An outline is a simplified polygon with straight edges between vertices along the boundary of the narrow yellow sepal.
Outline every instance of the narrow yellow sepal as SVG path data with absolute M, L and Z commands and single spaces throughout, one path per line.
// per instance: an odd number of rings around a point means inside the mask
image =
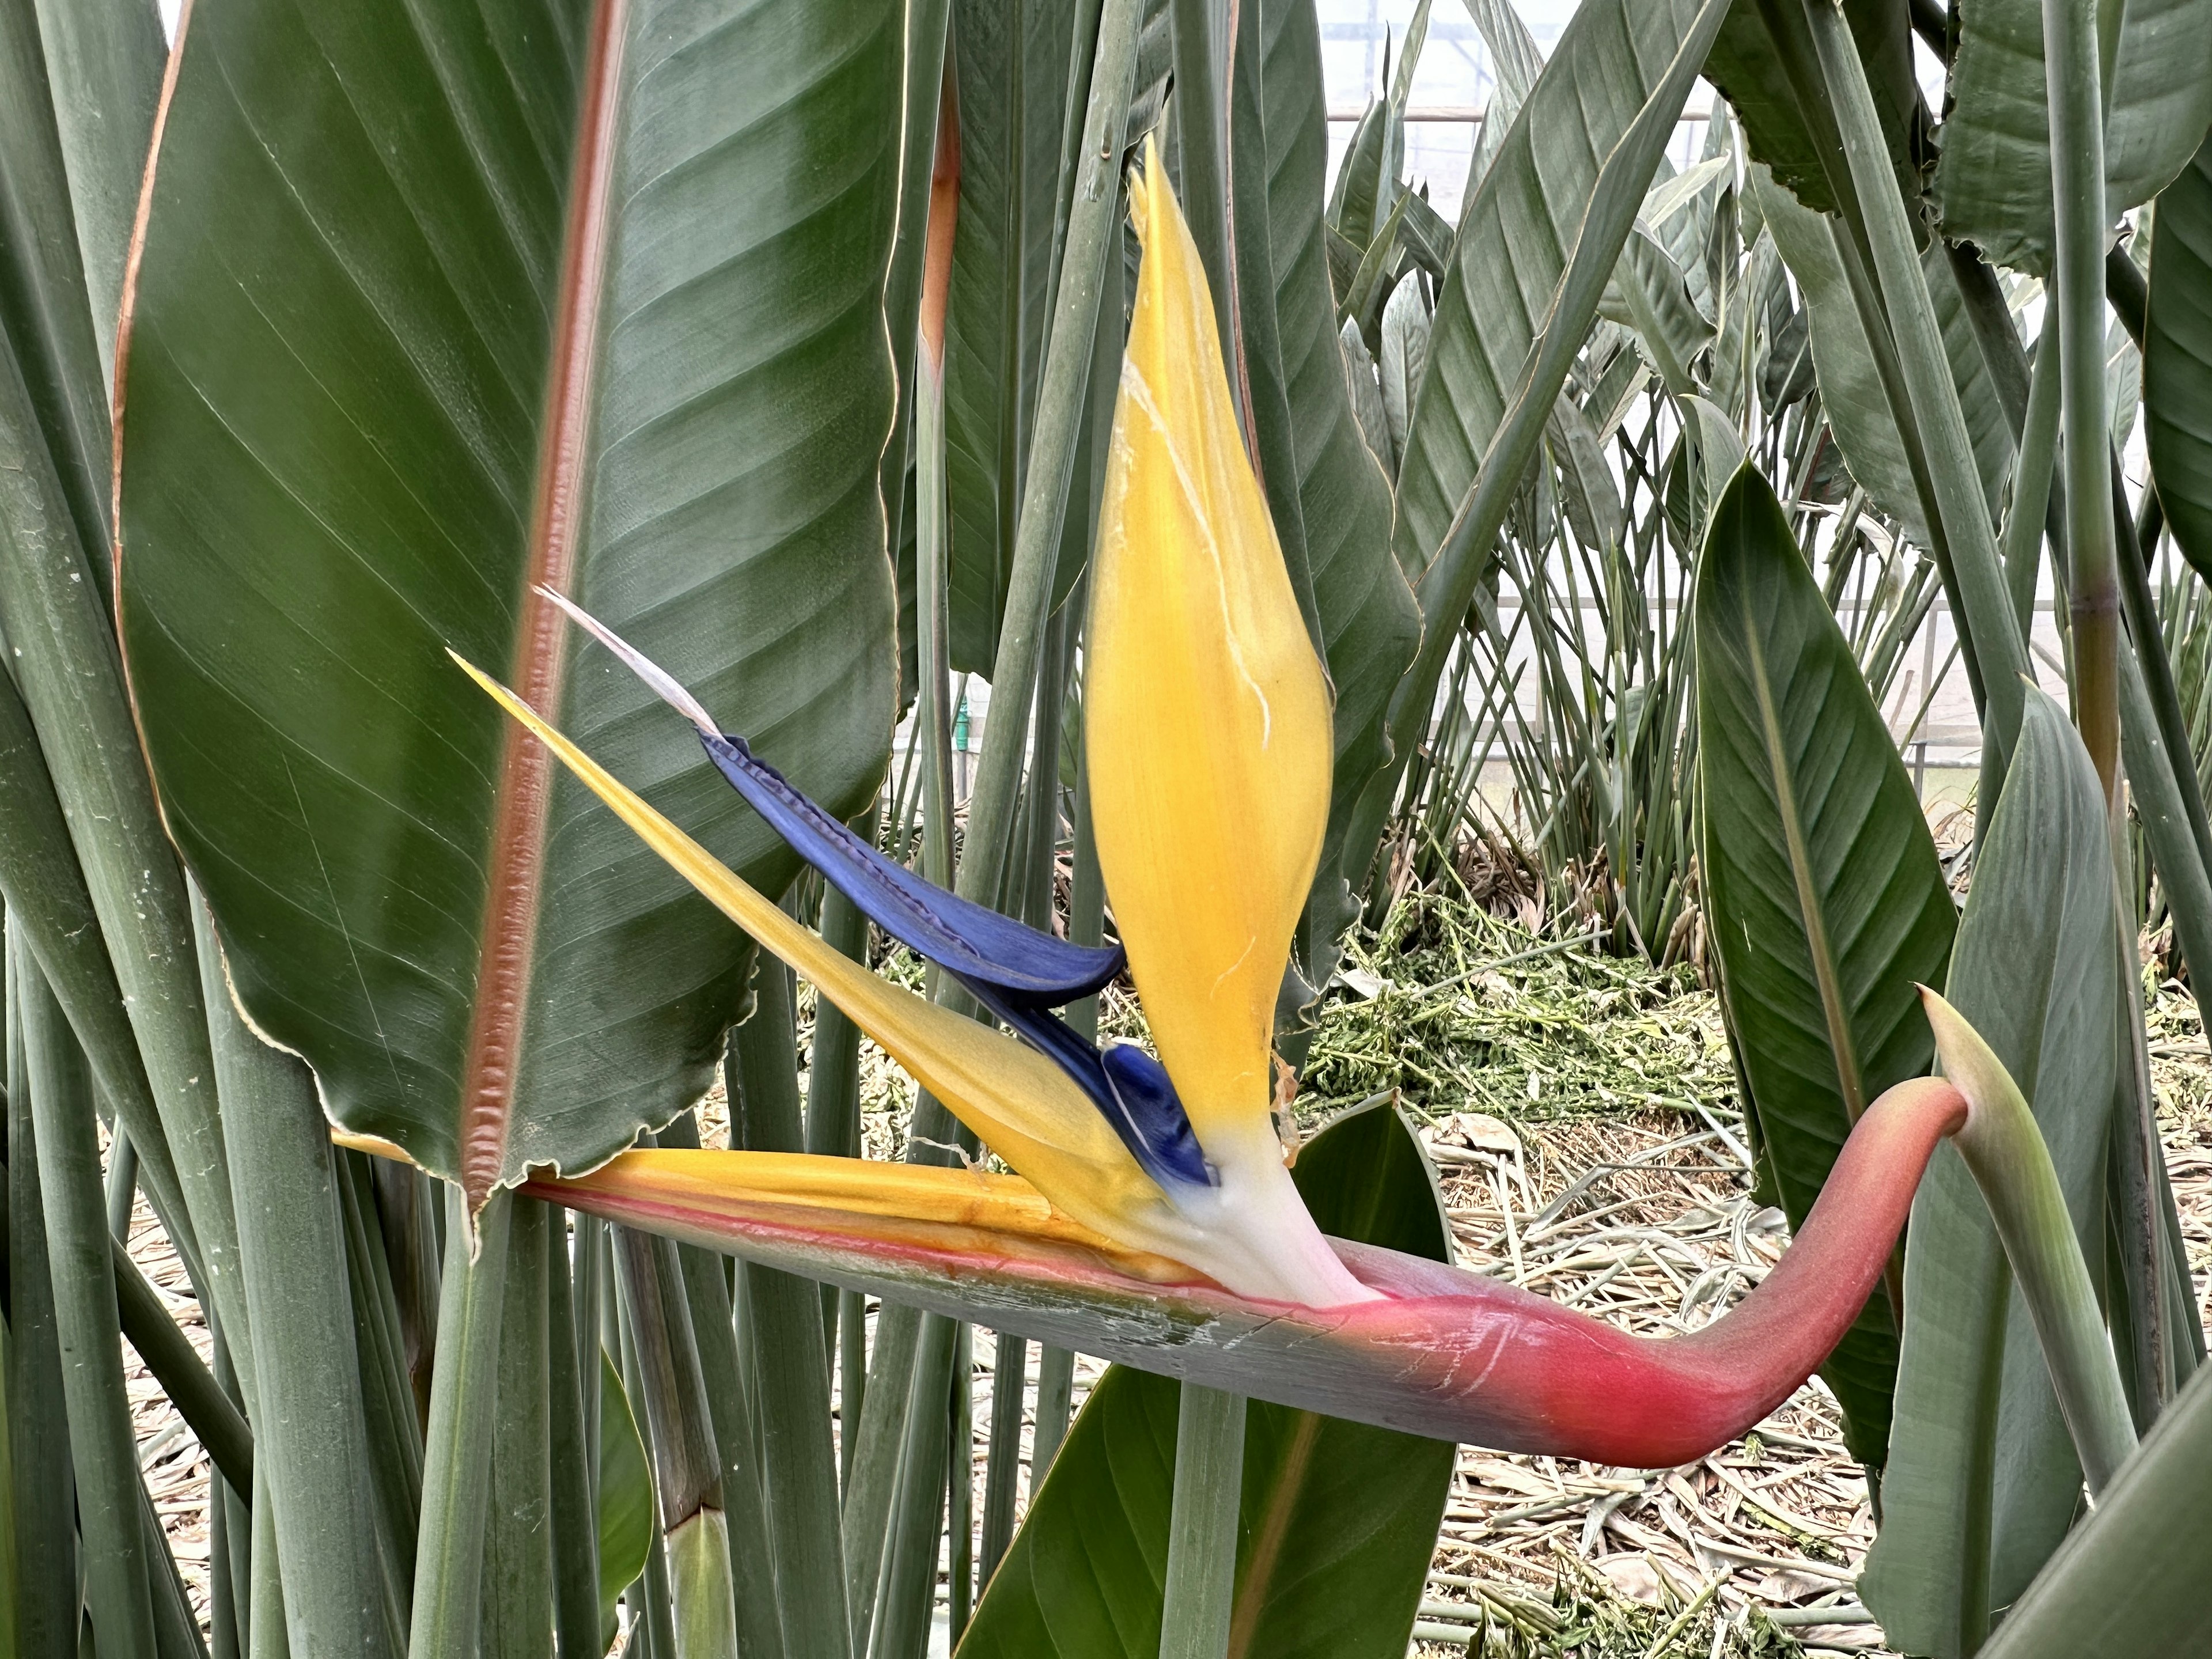
M 732 872 L 562 735 L 508 690 L 456 654 L 453 659 L 685 879 L 758 943 L 805 976 L 1060 1211 L 1099 1233 L 1133 1246 L 1188 1257 L 1176 1248 L 1188 1231 L 1086 1097 L 1051 1061 L 1014 1039 L 890 984 L 838 952 Z
M 1144 252 L 1103 488 L 1086 653 L 1085 732 L 1097 846 L 1115 916 L 1158 1048 L 1204 1147 L 1217 1162 L 1255 1151 L 1267 1139 L 1273 1015 L 1295 924 L 1308 896 L 1326 826 L 1333 745 L 1330 694 L 1293 592 L 1265 500 L 1240 438 L 1204 270 L 1161 165 L 1152 156 L 1131 187 L 1132 213 Z

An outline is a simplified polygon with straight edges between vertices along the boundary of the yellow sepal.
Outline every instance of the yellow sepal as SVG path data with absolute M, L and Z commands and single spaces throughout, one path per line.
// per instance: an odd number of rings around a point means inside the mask
M 806 978 L 1060 1212 L 1101 1234 L 1140 1249 L 1173 1249 L 1187 1229 L 1087 1097 L 1051 1061 L 1011 1037 L 889 983 L 833 949 L 727 868 L 545 721 L 515 695 L 456 654 L 454 659 L 674 869 L 755 940 Z
M 1161 166 L 1152 155 L 1131 188 L 1132 212 L 1144 251 L 1103 495 L 1086 653 L 1085 724 L 1097 842 L 1114 914 L 1159 1053 L 1207 1153 L 1218 1161 L 1258 1153 L 1268 1136 L 1272 1018 L 1293 931 L 1311 884 L 1326 825 L 1333 745 L 1329 689 L 1294 595 L 1267 505 L 1239 435 L 1204 270 Z

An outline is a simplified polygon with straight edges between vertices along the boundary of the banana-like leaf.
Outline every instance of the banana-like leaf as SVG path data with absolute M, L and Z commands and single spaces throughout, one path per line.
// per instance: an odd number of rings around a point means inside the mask
M 601 1627 L 606 1646 L 611 1646 L 616 1632 L 616 1603 L 643 1571 L 657 1534 L 652 1480 L 641 1437 L 616 1366 L 602 1348 L 597 1484 L 597 1528 Z
M 2142 380 L 2146 441 L 2154 477 L 2173 539 L 2199 573 L 2212 580 L 2212 140 L 2158 197 L 2149 278 Z
M 948 645 L 953 672 L 989 674 L 995 655 L 1011 572 L 1023 466 L 1047 330 L 1046 309 L 1069 76 L 1071 22 L 1077 8 L 1063 0 L 961 0 L 953 7 L 953 66 L 960 112 L 960 185 L 946 329 L 945 380 L 946 502 L 949 526 Z
M 1992 262 L 2040 274 L 2049 271 L 2054 232 L 2048 94 L 2044 73 L 2043 0 L 1968 0 L 1959 10 L 1958 34 L 1934 184 L 1944 233 L 1950 240 L 1974 242 Z M 2203 141 L 2212 112 L 2212 0 L 2128 0 L 2107 83 L 2105 155 L 2108 209 L 2113 216 L 2151 199 L 2179 174 Z
M 1802 1225 L 1864 1103 L 1896 1082 L 1927 1071 L 1934 1047 L 1914 987 L 1942 976 L 1956 916 L 1917 799 L 1847 641 L 1823 599 L 1770 487 L 1746 465 L 1714 506 L 1697 590 L 1698 757 L 1704 800 L 1703 856 L 1709 935 L 1719 955 L 1729 1008 L 1766 1158 L 1787 1214 Z M 1847 1440 L 1862 1462 L 1883 1462 L 1897 1351 L 1893 1310 L 1878 1292 L 1823 1371 L 1846 1413 Z
M 1400 466 L 1394 548 L 1409 578 L 1417 580 L 1434 557 L 1501 422 L 1566 265 L 1601 167 L 1668 68 L 1700 8 L 1689 0 L 1589 0 L 1576 10 L 1463 214 L 1453 258 L 1432 320 L 1428 366 Z
M 2012 1284 L 1994 1227 L 1961 1158 L 1942 1148 L 1915 1202 L 1905 1258 L 1906 1316 L 1884 1495 L 1884 1522 L 1861 1584 L 1893 1644 L 1911 1653 L 1971 1653 L 1986 1638 L 1991 1613 L 2015 1601 L 2063 1536 L 2077 1509 L 2081 1476 L 2027 1310 Z M 2062 708 L 2033 691 L 2005 789 L 1985 836 L 1951 963 L 1948 998 L 1984 1037 L 2027 1098 L 2046 1141 L 2085 1253 L 2098 1261 L 2104 1241 L 2104 1155 L 2116 1084 L 2120 1010 L 2114 963 L 2115 893 L 2101 793 L 2088 757 Z
M 1805 209 L 1778 186 L 1764 167 L 1753 167 L 1752 190 L 1765 225 L 1804 298 L 1821 403 L 1851 476 L 1886 515 L 1896 520 L 1917 545 L 1930 546 L 1929 529 L 1910 460 L 1844 267 L 1836 219 Z M 2014 448 L 2011 428 L 1950 264 L 1941 246 L 1931 244 L 1922 260 L 1984 493 L 1994 514 L 2009 471 Z
M 1352 913 L 1346 884 L 1364 872 L 1340 869 L 1346 828 L 1361 793 L 1389 757 L 1382 726 L 1391 696 L 1413 653 L 1421 624 L 1413 593 L 1389 549 L 1392 492 L 1377 457 L 1388 453 L 1388 441 L 1371 452 L 1358 411 L 1363 397 L 1375 404 L 1378 426 L 1387 425 L 1372 363 L 1346 361 L 1357 331 L 1338 336 L 1320 208 L 1328 149 L 1319 31 L 1313 0 L 1261 0 L 1261 81 L 1268 154 L 1268 205 L 1279 342 L 1299 469 L 1298 495 L 1324 653 L 1334 690 L 1331 812 L 1309 915 L 1301 930 L 1297 957 L 1318 987 L 1333 969 L 1334 941 Z
M 1733 9 L 1707 60 L 1706 76 L 1724 95 L 1741 126 L 1751 158 L 1771 168 L 1774 177 L 1805 206 L 1825 214 L 1839 207 L 1827 167 L 1843 165 L 1836 124 L 1825 102 L 1819 66 L 1799 0 L 1743 0 Z M 1867 69 L 1892 161 L 1910 200 L 1920 194 L 1912 142 L 1918 100 L 1907 0 L 1843 0 L 1842 8 Z
M 451 645 L 501 668 L 774 891 L 795 867 L 779 838 L 699 765 L 692 738 L 619 668 L 575 663 L 574 636 L 534 585 L 565 589 L 653 653 L 833 811 L 855 812 L 882 775 L 894 689 L 893 595 L 876 467 L 893 416 L 894 376 L 881 313 L 899 161 L 901 8 L 883 0 L 754 5 L 511 0 L 436 17 L 354 0 L 311 9 L 245 0 L 191 14 L 154 166 L 122 388 L 120 611 L 125 656 L 166 819 L 220 921 L 233 987 L 259 1030 L 310 1060 L 333 1116 L 396 1141 L 477 1202 L 532 1165 L 590 1168 L 704 1091 L 743 991 L 748 947 L 488 703 L 445 653 Z
M 1669 390 L 1681 395 L 1694 388 L 1690 366 L 1714 338 L 1715 329 L 1697 307 L 1682 268 L 1645 227 L 1638 226 L 1624 246 L 1618 272 L 1600 307 L 1600 316 L 1634 331 L 1644 352 Z
M 2202 1368 L 2160 1417 L 2137 1452 L 2007 1615 L 1981 1653 L 1984 1659 L 2071 1659 L 2093 1653 L 2111 1659 L 2197 1659 L 2212 1651 L 2212 1629 L 2204 1619 L 2205 1494 L 2212 1490 L 2212 1371 Z
M 1510 0 L 1463 0 L 1489 53 L 1493 79 L 1487 111 L 1475 137 L 1462 200 L 1471 203 L 1500 149 L 1505 133 L 1542 70 L 1543 52 Z
M 1228 1659 L 1402 1659 L 1449 1484 L 1453 1452 L 1446 1443 L 1258 1402 L 1247 1415 L 1238 1558 Z M 1158 1647 L 1175 1468 L 1179 1384 L 1140 1370 L 1114 1367 L 1091 1395 L 961 1645 L 961 1659 L 1111 1659 Z M 1330 1232 L 1441 1261 L 1452 1249 L 1432 1171 L 1398 1112 L 1383 1104 L 1341 1117 L 1304 1147 L 1292 1174 L 1317 1223 Z

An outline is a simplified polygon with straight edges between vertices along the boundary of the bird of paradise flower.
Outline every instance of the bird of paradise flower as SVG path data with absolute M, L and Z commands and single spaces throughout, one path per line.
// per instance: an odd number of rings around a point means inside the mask
M 709 761 L 790 845 L 880 927 L 963 984 L 1006 1030 L 968 1018 L 872 975 L 749 886 L 502 686 L 461 665 L 690 884 L 852 1018 L 1017 1174 L 787 1154 L 638 1151 L 589 1176 L 527 1188 L 566 1205 L 1028 1335 L 1255 1396 L 1443 1437 L 1623 1465 L 1667 1466 L 1704 1455 L 1770 1413 L 1829 1353 L 1875 1286 L 1935 1143 L 1968 1121 L 1965 1098 L 1936 1079 L 1899 1085 L 1863 1114 L 1805 1227 L 1764 1283 L 1732 1312 L 1692 1334 L 1646 1340 L 1496 1279 L 1322 1236 L 1289 1178 L 1268 1109 L 1271 1021 L 1294 927 L 1316 868 L 1329 793 L 1331 698 L 1237 429 L 1202 264 L 1158 164 L 1132 179 L 1131 210 L 1144 248 L 1101 507 L 1085 656 L 1085 736 L 1098 850 L 1121 946 L 1079 948 L 933 887 L 889 859 L 796 791 L 670 677 L 562 596 L 548 595 L 696 727 Z M 1158 1048 L 1092 1045 L 1051 1012 L 1097 989 L 1121 970 L 1125 953 Z

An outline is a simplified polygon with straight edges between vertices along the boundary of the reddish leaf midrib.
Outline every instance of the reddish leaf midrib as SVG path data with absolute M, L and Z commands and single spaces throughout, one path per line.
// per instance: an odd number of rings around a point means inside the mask
M 616 153 L 626 0 L 597 0 L 586 67 L 531 529 L 509 683 L 532 706 L 550 712 L 557 708 L 562 663 L 561 614 L 536 592 L 540 584 L 565 593 L 572 589 L 579 541 L 598 329 L 610 231 L 608 206 Z M 551 757 L 523 727 L 505 724 L 489 850 L 489 873 L 476 991 L 459 1101 L 459 1169 L 471 1213 L 486 1201 L 502 1177 L 512 1121 L 542 889 L 545 824 L 551 789 Z

